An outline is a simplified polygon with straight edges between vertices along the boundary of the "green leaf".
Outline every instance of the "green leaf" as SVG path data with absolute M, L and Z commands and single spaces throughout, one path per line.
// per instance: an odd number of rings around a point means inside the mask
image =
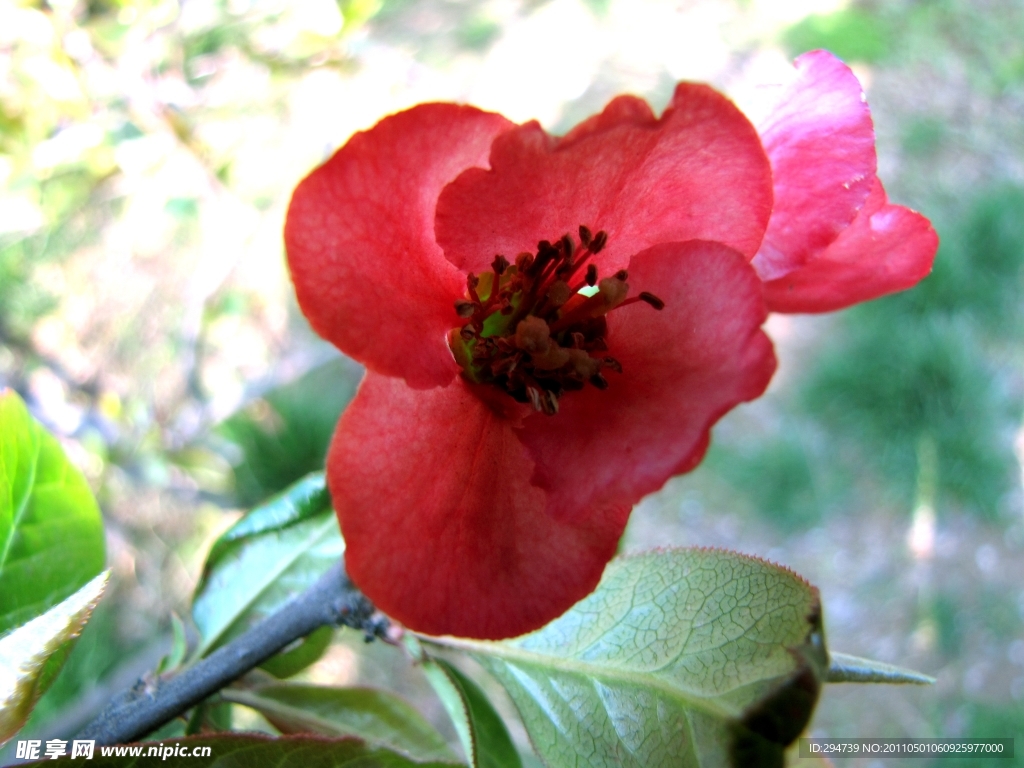
M 549 766 L 633 766 L 643 768 L 666 766 L 782 766 L 784 748 L 802 732 L 813 711 L 827 664 L 817 591 L 793 572 L 758 559 L 724 551 L 678 548 L 618 559 L 610 563 L 596 591 L 550 625 L 530 635 L 499 643 L 442 638 L 429 641 L 467 650 L 501 681 L 516 705 L 537 752 Z
M 447 661 L 435 658 L 423 657 L 421 667 L 452 720 L 468 760 L 473 768 L 521 768 L 522 763 L 503 722 L 492 706 L 484 693 L 475 683 Z
M 0 637 L 0 746 L 4 743 L 24 725 L 36 702 L 52 682 L 71 649 L 71 643 L 80 633 L 104 591 L 109 575 L 107 570 L 49 611 Z
M 87 763 L 92 768 L 126 768 L 150 766 L 157 762 L 167 768 L 202 768 L 210 766 L 244 766 L 248 768 L 381 768 L 452 768 L 453 763 L 437 762 L 424 763 L 414 761 L 403 755 L 378 747 L 372 747 L 357 739 L 330 739 L 294 736 L 275 738 L 249 734 L 225 734 L 206 736 L 187 736 L 166 744 L 146 743 L 126 746 L 96 747 L 93 759 Z M 45 766 L 50 764 L 47 759 L 25 765 Z
M 224 699 L 253 708 L 284 734 L 309 733 L 332 737 L 357 736 L 372 745 L 399 751 L 419 760 L 453 760 L 454 756 L 441 735 L 410 705 L 391 693 L 367 688 L 341 688 L 282 683 L 246 690 L 227 688 L 220 693 Z
M 251 506 L 286 488 L 310 472 L 323 468 L 328 447 L 340 414 L 353 396 L 362 376 L 362 369 L 348 359 L 339 358 L 313 369 L 297 380 L 272 390 L 216 427 L 216 432 L 235 448 L 228 452 L 233 467 L 236 495 L 240 506 Z
M 84 477 L 67 459 L 58 441 L 31 417 L 21 399 L 12 390 L 0 390 L 0 634 L 39 616 L 75 592 L 101 572 L 105 561 L 103 528 L 100 512 Z
M 914 684 L 923 685 L 936 683 L 935 678 L 922 673 L 881 662 L 835 652 L 829 652 L 829 664 L 825 679 L 829 683 L 853 682 L 864 683 Z
M 184 624 L 177 613 L 171 612 L 172 636 L 172 645 L 169 653 L 160 660 L 156 670 L 159 675 L 176 670 L 184 663 L 187 653 L 187 637 Z
M 330 499 L 323 473 L 313 473 L 291 486 L 284 492 L 251 511 L 237 522 L 214 543 L 204 568 L 204 580 L 216 563 L 229 553 L 234 545 L 261 534 L 269 534 L 323 514 L 325 510 L 330 508 Z
M 323 656 L 330 644 L 334 636 L 334 627 L 328 626 L 322 626 L 286 649 L 260 665 L 262 669 L 278 679 L 285 679 L 291 677 L 310 666 Z
M 231 731 L 234 717 L 233 707 L 229 702 L 221 701 L 207 700 L 194 708 L 191 715 L 183 728 L 184 733 L 179 735 L 195 735 L 201 733 Z M 144 740 L 156 740 L 161 737 L 151 734 Z M 181 718 L 171 722 L 181 724 Z M 157 731 L 165 729 L 170 724 L 166 724 Z
M 341 558 L 344 547 L 322 473 L 316 473 L 297 483 L 278 496 L 247 514 L 214 543 L 193 601 L 193 617 L 201 636 L 197 656 L 203 656 L 274 612 L 295 595 L 312 585 L 327 569 Z

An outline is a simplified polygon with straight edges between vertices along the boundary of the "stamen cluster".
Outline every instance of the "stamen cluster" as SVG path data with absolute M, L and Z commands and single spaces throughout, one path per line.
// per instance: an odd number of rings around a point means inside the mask
M 558 400 L 567 392 L 581 389 L 588 383 L 602 390 L 609 386 L 604 374 L 607 369 L 622 373 L 621 363 L 606 354 L 607 312 L 642 300 L 659 311 L 665 304 L 647 291 L 628 299 L 627 271 L 621 269 L 612 276 L 600 279 L 596 265 L 588 261 L 605 247 L 608 237 L 603 230 L 594 234 L 585 226 L 579 226 L 579 244 L 568 233 L 555 242 L 539 241 L 536 253 L 521 252 L 512 264 L 504 255 L 496 255 L 489 273 L 467 275 L 467 295 L 455 301 L 456 312 L 467 321 L 449 333 L 449 343 L 465 377 L 472 382 L 497 386 L 518 401 L 531 404 L 536 410 L 553 416 L 558 410 Z

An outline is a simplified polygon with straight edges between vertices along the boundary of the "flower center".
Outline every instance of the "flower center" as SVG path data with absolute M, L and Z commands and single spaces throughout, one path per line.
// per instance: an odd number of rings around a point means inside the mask
M 614 309 L 641 301 L 659 310 L 665 306 L 660 299 L 646 291 L 628 299 L 627 271 L 623 270 L 600 280 L 596 265 L 587 262 L 604 248 L 608 238 L 604 230 L 593 234 L 586 226 L 579 226 L 579 244 L 568 233 L 556 242 L 540 241 L 536 253 L 519 253 L 513 265 L 503 254 L 495 256 L 490 273 L 467 275 L 467 295 L 455 301 L 455 310 L 466 322 L 448 332 L 449 344 L 465 378 L 472 382 L 497 386 L 519 402 L 530 403 L 538 411 L 551 415 L 557 413 L 559 399 L 567 392 L 583 389 L 588 383 L 602 390 L 609 386 L 603 372 L 610 370 L 621 373 L 622 365 L 606 353 L 607 314 Z

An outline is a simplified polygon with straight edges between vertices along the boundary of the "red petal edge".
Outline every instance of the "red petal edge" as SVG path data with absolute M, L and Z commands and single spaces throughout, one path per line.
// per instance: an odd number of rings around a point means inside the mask
M 768 229 L 754 263 L 763 280 L 779 278 L 803 264 L 830 244 L 853 220 L 867 198 L 876 170 L 873 123 L 859 81 L 848 67 L 828 51 L 813 51 L 796 58 L 794 79 L 782 89 L 776 108 L 757 126 L 772 167 L 775 203 Z
M 815 313 L 832 311 L 912 287 L 930 272 L 938 244 L 938 237 L 927 218 L 903 206 L 889 204 L 882 184 L 876 179 L 867 202 L 856 219 L 829 248 L 802 267 L 779 279 L 764 283 L 765 301 L 771 311 L 790 313 Z
M 564 396 L 557 416 L 532 415 L 524 421 L 520 434 L 536 464 L 534 482 L 549 492 L 549 510 L 560 519 L 572 520 L 593 506 L 632 504 L 663 485 L 671 476 L 691 470 L 704 455 L 711 426 L 733 406 L 761 395 L 776 368 L 771 340 L 759 329 L 766 316 L 759 279 L 743 255 L 717 242 L 692 241 L 659 245 L 635 255 L 629 265 L 630 294 L 648 290 L 664 300 L 665 308 L 660 312 L 641 302 L 612 311 L 608 316 L 608 352 L 623 365 L 623 374 L 607 373 L 609 388 L 602 392 L 591 387 Z
M 425 388 L 449 383 L 458 370 L 445 342 L 445 333 L 458 322 L 452 302 L 465 291 L 463 276 L 445 258 L 434 240 L 434 214 L 438 195 L 444 186 L 469 166 L 486 165 L 492 139 L 512 125 L 502 116 L 455 104 L 425 104 L 385 118 L 370 130 L 355 134 L 334 156 L 303 180 L 293 194 L 285 225 L 285 245 L 299 304 L 316 332 L 376 372 L 405 377 L 411 386 Z
M 495 140 L 490 157 L 491 170 L 469 169 L 444 189 L 438 201 L 436 231 L 447 258 L 466 271 L 485 271 L 497 252 L 510 257 L 536 247 L 537 241 L 575 232 L 580 224 L 609 232 L 609 243 L 596 261 L 604 273 L 625 266 L 634 253 L 661 242 L 678 242 L 697 238 L 721 241 L 752 258 L 761 242 L 771 211 L 771 170 L 753 126 L 728 99 L 707 86 L 683 83 L 677 87 L 672 104 L 659 121 L 639 99 L 624 96 L 612 101 L 602 114 L 586 120 L 561 141 L 547 135 L 535 122 L 505 132 Z
M 601 133 L 621 125 L 633 125 L 639 127 L 654 127 L 658 121 L 649 105 L 643 99 L 629 95 L 614 97 L 601 112 L 586 119 L 574 127 L 558 141 L 558 146 L 563 149 L 575 142 L 588 136 Z
M 382 611 L 418 632 L 492 639 L 514 636 L 536 629 L 564 612 L 596 587 L 607 561 L 613 556 L 629 513 L 628 507 L 608 508 L 579 515 L 569 524 L 545 513 L 545 493 L 529 483 L 534 467 L 513 429 L 515 423 L 490 409 L 459 379 L 443 389 L 413 390 L 400 380 L 368 373 L 357 395 L 341 419 L 327 459 L 328 480 L 346 544 L 346 565 L 352 579 Z

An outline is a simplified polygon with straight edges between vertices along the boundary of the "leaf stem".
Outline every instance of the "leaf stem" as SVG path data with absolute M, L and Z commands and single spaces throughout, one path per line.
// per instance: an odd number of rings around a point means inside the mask
M 364 630 L 368 637 L 383 635 L 387 622 L 375 614 L 374 607 L 346 576 L 343 563 L 334 565 L 314 584 L 275 613 L 197 663 L 169 679 L 152 682 L 141 679 L 131 688 L 116 697 L 76 738 L 93 739 L 100 745 L 124 744 L 137 740 L 196 705 L 295 641 L 326 625 L 342 625 Z

